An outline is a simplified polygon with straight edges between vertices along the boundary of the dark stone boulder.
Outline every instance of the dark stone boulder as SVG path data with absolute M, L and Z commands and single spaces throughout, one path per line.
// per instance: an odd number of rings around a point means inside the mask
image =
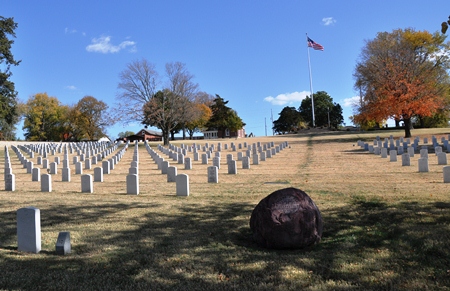
M 260 201 L 253 211 L 250 220 L 250 227 L 253 233 L 253 238 L 259 246 L 272 249 L 294 249 L 303 248 L 318 243 L 321 239 L 323 228 L 322 218 L 319 209 L 308 195 L 304 191 L 294 188 L 285 188 L 274 192 Z

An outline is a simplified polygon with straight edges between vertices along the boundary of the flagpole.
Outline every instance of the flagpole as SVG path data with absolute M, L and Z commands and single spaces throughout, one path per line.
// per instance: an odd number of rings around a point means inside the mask
M 312 83 L 312 75 L 311 70 L 310 59 L 309 46 L 307 46 L 308 64 L 309 69 L 310 87 L 311 95 L 312 113 L 312 124 L 314 129 L 315 127 L 315 121 L 314 104 L 313 88 Z M 308 37 L 306 32 L 307 41 L 308 43 Z

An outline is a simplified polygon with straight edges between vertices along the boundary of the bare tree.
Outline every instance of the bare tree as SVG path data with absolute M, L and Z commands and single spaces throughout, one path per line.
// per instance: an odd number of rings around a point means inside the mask
M 166 63 L 166 72 L 168 79 L 167 89 L 171 91 L 174 96 L 179 104 L 180 124 L 183 131 L 183 139 L 186 139 L 186 127 L 187 123 L 193 120 L 196 116 L 196 107 L 194 103 L 194 100 L 197 95 L 198 91 L 198 84 L 192 81 L 194 77 L 187 69 L 185 64 L 180 62 L 176 62 L 172 63 Z
M 154 64 L 149 62 L 145 59 L 141 59 L 128 64 L 126 69 L 119 74 L 120 81 L 117 88 L 121 90 L 116 97 L 119 102 L 119 106 L 116 106 L 115 114 L 117 119 L 122 121 L 125 124 L 138 120 L 141 121 L 143 116 L 143 106 L 152 99 L 156 92 L 159 81 L 159 77 Z

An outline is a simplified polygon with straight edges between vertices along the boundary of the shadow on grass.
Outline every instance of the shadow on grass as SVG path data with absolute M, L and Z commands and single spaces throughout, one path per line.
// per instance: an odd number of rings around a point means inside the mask
M 216 205 L 194 204 L 183 204 L 177 211 L 166 214 L 156 207 L 136 203 L 113 205 L 96 205 L 95 211 L 87 211 L 86 206 L 74 207 L 57 206 L 45 210 L 45 216 L 41 213 L 43 228 L 57 228 L 61 222 L 72 224 L 107 223 L 102 217 L 148 207 L 142 217 L 124 219 L 128 227 L 116 232 L 109 230 L 88 233 L 72 246 L 73 254 L 66 256 L 56 256 L 47 251 L 44 255 L 26 255 L 13 251 L 10 246 L 2 247 L 0 254 L 2 273 L 0 280 L 0 289 L 45 290 L 67 289 L 88 290 L 275 290 L 304 289 L 327 290 L 384 290 L 388 289 L 405 290 L 436 289 L 443 286 L 450 286 L 450 250 L 447 245 L 450 240 L 450 203 L 444 202 L 426 204 L 410 203 L 386 204 L 382 201 L 354 197 L 353 201 L 346 206 L 328 209 L 322 213 L 324 221 L 323 242 L 309 249 L 278 251 L 259 248 L 252 240 L 248 224 L 253 205 L 233 203 Z M 1 213 L 2 221 L 0 236 L 1 241 L 10 241 L 15 234 L 15 213 Z

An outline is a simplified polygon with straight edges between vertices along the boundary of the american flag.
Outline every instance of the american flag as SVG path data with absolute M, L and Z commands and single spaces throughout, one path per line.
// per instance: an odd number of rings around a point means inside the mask
M 323 51 L 324 49 L 325 48 L 321 45 L 313 41 L 313 40 L 308 37 L 307 38 L 308 47 L 311 47 L 316 50 L 320 50 Z

